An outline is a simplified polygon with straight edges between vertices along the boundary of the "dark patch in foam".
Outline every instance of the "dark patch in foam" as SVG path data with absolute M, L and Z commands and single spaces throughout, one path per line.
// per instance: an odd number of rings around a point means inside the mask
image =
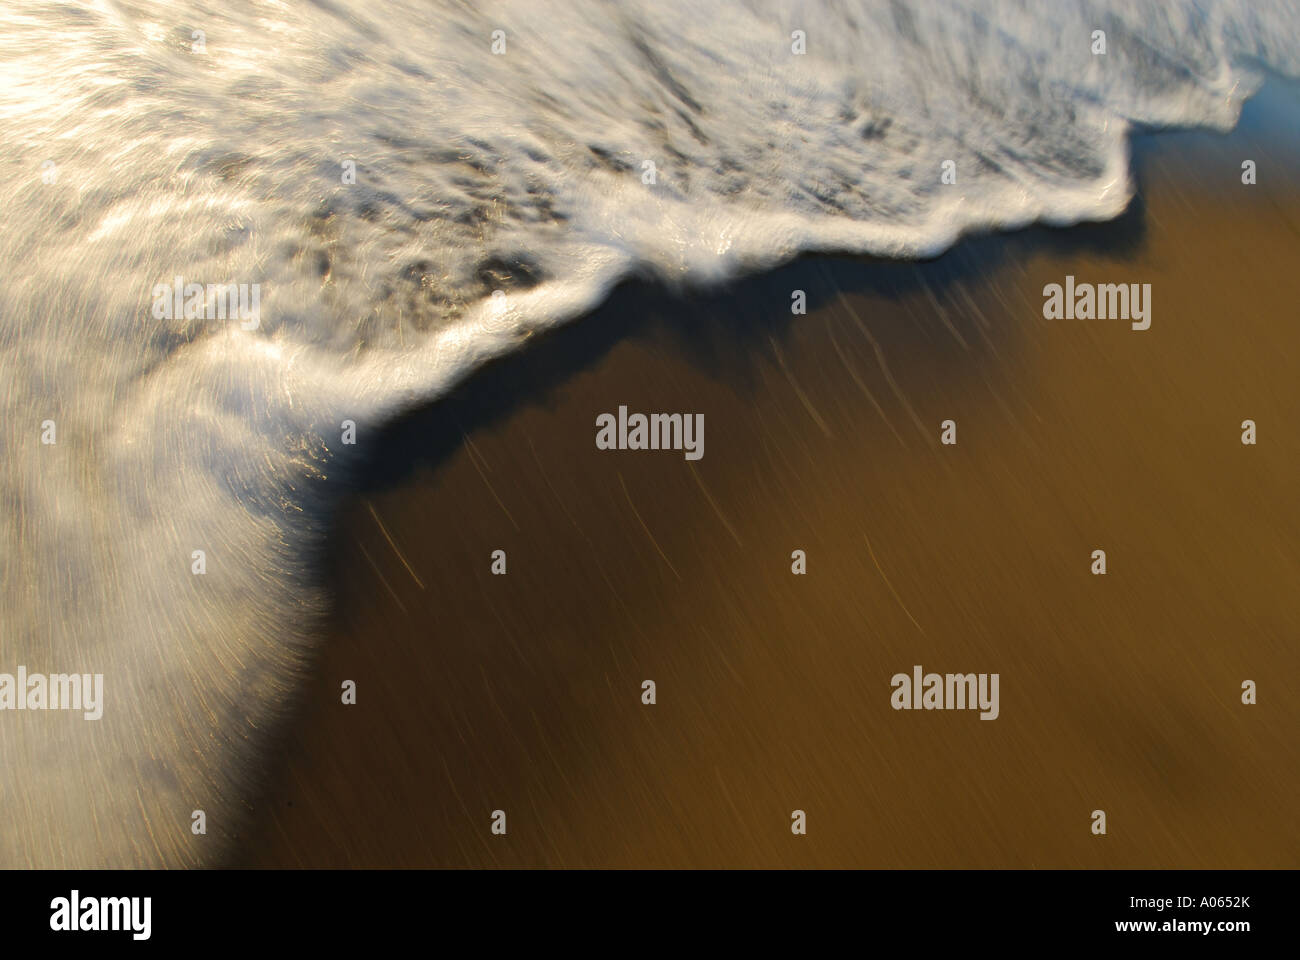
M 889 128 L 892 124 L 892 118 L 888 117 L 878 119 L 874 119 L 866 123 L 860 131 L 860 135 L 863 140 L 870 141 L 883 139 L 886 135 Z
M 703 114 L 703 108 L 691 95 L 684 85 L 671 73 L 667 66 L 647 44 L 638 33 L 633 33 L 630 38 L 633 47 L 650 68 L 656 80 L 663 86 L 679 101 L 696 114 Z
M 522 253 L 513 253 L 501 255 L 493 255 L 480 262 L 475 271 L 475 278 L 482 288 L 490 293 L 495 290 L 528 289 L 536 286 L 545 279 L 545 273 L 529 255 Z
M 588 144 L 588 150 L 600 163 L 599 165 L 614 173 L 626 173 L 632 169 L 632 165 L 628 162 L 619 157 L 615 156 L 613 152 L 594 144 Z

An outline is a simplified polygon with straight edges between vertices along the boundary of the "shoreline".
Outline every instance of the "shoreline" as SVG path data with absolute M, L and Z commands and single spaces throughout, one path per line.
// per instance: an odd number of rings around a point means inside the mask
M 1294 435 L 1300 333 L 1285 328 L 1300 292 L 1292 264 L 1300 213 L 1296 86 L 1268 80 L 1233 133 L 1145 132 L 1131 141 L 1137 197 L 1117 220 L 967 236 L 935 260 L 901 262 L 818 255 L 683 298 L 641 279 L 623 282 L 599 309 L 480 369 L 445 398 L 388 426 L 335 524 L 330 553 L 336 614 L 295 721 L 270 759 L 270 782 L 229 860 L 231 866 L 1099 866 L 1268 867 L 1300 864 L 1300 845 L 1285 818 L 1300 772 L 1289 736 L 1300 716 L 1271 679 L 1296 673 L 1300 614 L 1285 592 L 1300 571 L 1287 477 L 1300 475 Z M 673 453 L 598 451 L 594 418 L 625 403 L 632 410 L 701 412 L 708 425 L 708 453 L 694 464 Z M 914 667 L 1002 675 L 999 718 L 891 710 L 889 677 Z M 1154 285 L 1152 329 L 1135 333 L 1122 321 L 1044 321 L 1039 289 L 1067 277 Z M 1259 705 L 1233 704 L 1236 682 L 1260 681 Z M 1258 447 L 1242 447 L 1237 424 L 1249 416 L 1261 426 Z M 1260 162 L 1260 183 L 1240 184 L 1243 149 Z M 1107 576 L 1089 574 L 1089 552 L 1106 546 Z M 1092 809 L 1108 810 L 1108 837 L 1089 833 Z M 506 838 L 488 833 L 493 809 L 511 817 Z M 340 680 L 357 681 L 357 706 L 339 704 Z M 808 811 L 808 836 L 790 835 L 793 809 Z M 941 420 L 957 421 L 957 446 L 939 444 Z M 789 314 L 793 289 L 807 291 L 807 316 Z M 489 555 L 506 550 L 508 575 L 492 576 Z M 793 549 L 806 551 L 808 575 L 790 574 Z M 645 678 L 658 684 L 653 707 L 639 699 Z

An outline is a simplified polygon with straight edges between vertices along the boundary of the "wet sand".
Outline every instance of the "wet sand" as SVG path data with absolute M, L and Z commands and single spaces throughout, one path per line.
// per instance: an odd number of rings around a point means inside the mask
M 255 866 L 1300 867 L 1300 709 L 1294 687 L 1300 672 L 1300 446 L 1300 267 L 1300 94 L 1272 82 L 1232 134 L 1170 133 L 1135 140 L 1139 196 L 1117 222 L 971 238 L 924 264 L 816 256 L 710 293 L 676 296 L 648 282 L 627 283 L 596 313 L 483 370 L 448 399 L 360 441 L 373 466 L 338 517 L 330 573 L 338 605 L 314 675 L 230 863 Z M 890 709 L 890 678 L 918 663 L 928 671 L 1000 674 L 1000 714 Z M 1070 274 L 1084 282 L 1152 284 L 1152 328 L 1134 332 L 1125 320 L 1044 320 L 1042 288 Z M 632 411 L 704 413 L 705 453 L 597 450 L 594 420 L 623 403 Z M 791 290 L 807 291 L 808 315 L 790 315 Z M 1242 159 L 1257 161 L 1259 184 L 1241 185 Z M 943 419 L 957 422 L 957 445 L 938 443 Z M 1241 704 L 1242 681 L 1258 683 L 1258 705 Z M 1257 422 L 1258 445 L 1241 444 L 1241 422 Z M 490 554 L 507 551 L 507 575 L 492 576 Z M 1106 550 L 1108 574 L 1092 575 L 1092 550 Z M 490 833 L 492 810 L 506 811 L 508 834 Z M 807 811 L 807 836 L 790 832 L 794 809 Z M 357 705 L 340 703 L 342 681 L 357 682 Z M 791 574 L 794 549 L 807 551 L 807 575 Z M 1106 811 L 1107 835 L 1092 835 L 1093 810 Z M 657 704 L 640 702 L 645 679 L 657 683 Z

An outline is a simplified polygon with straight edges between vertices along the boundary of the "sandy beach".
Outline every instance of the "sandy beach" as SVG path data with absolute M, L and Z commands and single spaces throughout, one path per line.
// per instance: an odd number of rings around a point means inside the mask
M 938 259 L 914 264 L 817 255 L 712 291 L 670 291 L 649 280 L 626 283 L 598 310 L 479 372 L 444 400 L 358 442 L 372 466 L 337 518 L 329 567 L 337 607 L 294 725 L 281 738 L 231 866 L 506 867 L 1300 867 L 1294 800 L 1300 790 L 1300 705 L 1291 689 L 1300 670 L 1300 510 L 1296 509 L 1300 278 L 1300 93 L 1272 80 L 1230 135 L 1168 131 L 1133 141 L 1138 195 L 1117 221 L 968 237 Z M 597 450 L 595 418 L 618 409 L 704 414 L 704 453 Z M 989 722 L 970 710 L 893 710 L 890 677 L 923 670 L 1000 675 L 1000 715 Z M 1119 319 L 1044 319 L 1044 285 L 1077 281 L 1151 284 L 1150 330 Z M 792 290 L 807 292 L 807 315 L 791 315 Z M 1257 162 L 1258 184 L 1240 182 L 1244 159 Z M 806 812 L 807 835 L 791 834 L 793 810 Z M 942 421 L 955 422 L 957 444 L 940 444 Z M 490 832 L 494 810 L 506 812 L 507 834 Z M 1094 836 L 1092 811 L 1105 810 L 1107 834 Z M 356 705 L 340 703 L 345 680 L 356 681 Z M 491 573 L 494 550 L 506 552 L 507 574 Z M 1241 702 L 1245 680 L 1258 684 L 1257 704 Z M 791 573 L 794 550 L 805 551 L 807 574 Z M 1240 442 L 1246 419 L 1256 422 L 1257 444 Z M 1106 551 L 1106 575 L 1091 573 L 1096 549 Z M 656 703 L 642 703 L 643 681 L 655 681 Z

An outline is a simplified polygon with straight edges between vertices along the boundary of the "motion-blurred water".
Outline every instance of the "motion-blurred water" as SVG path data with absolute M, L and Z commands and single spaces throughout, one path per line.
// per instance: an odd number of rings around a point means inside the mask
M 1135 123 L 1229 128 L 1266 67 L 1300 75 L 1300 10 L 1294 3 L 8 2 L 0 8 L 0 670 L 105 673 L 104 716 L 0 712 L 0 866 L 210 863 L 238 827 L 240 797 L 309 650 L 308 623 L 323 608 L 312 553 L 323 529 L 322 483 L 351 448 L 363 454 L 370 426 L 447 388 L 482 360 L 589 308 L 630 271 L 651 272 L 669 283 L 707 284 L 811 249 L 839 249 L 897 257 L 936 254 L 967 230 L 1117 215 L 1131 195 L 1125 137 Z M 158 320 L 151 309 L 155 284 L 244 283 L 261 285 L 261 323 L 246 331 L 236 320 Z M 189 833 L 191 809 L 208 812 L 209 837 Z M 356 448 L 340 442 L 343 420 L 359 425 Z M 207 572 L 191 573 L 193 550 L 205 551 Z M 1106 55 L 1093 55 L 1093 30 L 1105 31 Z M 54 420 L 57 443 L 41 443 L 43 421 Z M 953 161 L 955 185 L 940 183 L 944 161 Z

